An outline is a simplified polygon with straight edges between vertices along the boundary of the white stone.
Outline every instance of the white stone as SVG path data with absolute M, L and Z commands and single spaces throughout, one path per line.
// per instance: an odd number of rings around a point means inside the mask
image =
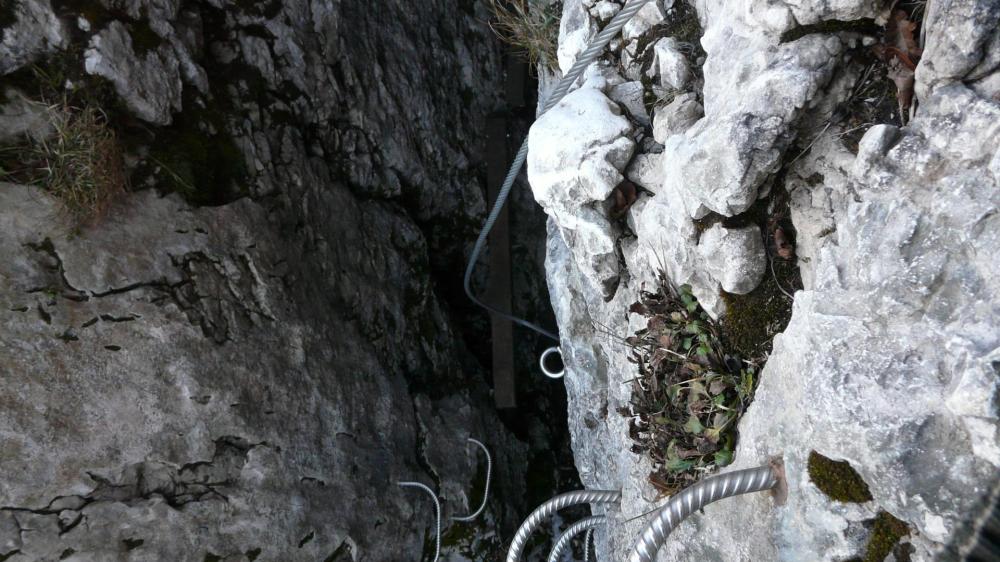
M 682 90 L 687 84 L 691 75 L 689 64 L 687 59 L 679 49 L 679 43 L 673 37 L 666 37 L 659 40 L 653 45 L 654 55 L 654 64 L 651 70 L 653 75 L 659 77 L 660 85 L 665 88 L 676 90 Z
M 575 258 L 588 280 L 605 295 L 611 295 L 617 285 L 619 270 L 616 240 L 619 232 L 609 221 L 604 203 L 623 178 L 622 173 L 634 150 L 634 143 L 629 137 L 632 127 L 617 105 L 606 97 L 601 90 L 589 83 L 580 89 L 571 93 L 534 123 L 530 129 L 527 173 L 536 200 L 561 229 L 563 237 L 571 241 Z
M 16 21 L 0 30 L 0 75 L 9 73 L 35 61 L 44 55 L 65 47 L 68 41 L 68 35 L 60 18 L 56 15 L 48 1 L 21 1 L 17 2 L 5 2 L 4 10 L 12 9 Z
M 590 10 L 590 14 L 597 19 L 604 21 L 610 20 L 616 14 L 621 10 L 621 5 L 615 2 L 608 0 L 599 0 Z
M 698 102 L 696 94 L 689 92 L 677 95 L 671 102 L 664 106 L 655 108 L 653 118 L 653 136 L 658 143 L 665 144 L 666 140 L 670 135 L 683 133 L 700 119 L 704 114 L 702 105 Z
M 566 0 L 563 5 L 563 10 L 560 22 L 559 41 L 557 53 L 559 67 L 563 74 L 569 71 L 576 59 L 577 54 L 586 49 L 599 30 L 597 23 L 590 15 L 587 9 L 580 0 Z
M 608 97 L 612 100 L 622 105 L 635 120 L 640 124 L 645 126 L 650 124 L 650 118 L 645 106 L 644 99 L 645 91 L 641 82 L 637 81 L 630 81 L 611 87 L 608 91 Z
M 760 230 L 757 226 L 729 229 L 717 223 L 702 233 L 698 245 L 698 251 L 703 261 L 705 271 L 718 281 L 724 291 L 736 294 L 746 294 L 753 290 L 760 282 L 767 266 L 767 260 Z
M 666 18 L 664 10 L 658 1 L 652 1 L 646 3 L 625 25 L 622 30 L 622 36 L 627 41 L 638 38 L 655 26 L 663 22 Z
M 54 131 L 53 122 L 54 117 L 52 108 L 40 102 L 33 102 L 25 97 L 20 91 L 9 88 L 3 92 L 8 101 L 0 106 L 0 143 L 21 142 L 26 135 L 37 141 L 44 140 Z
M 663 168 L 660 162 L 663 153 L 644 153 L 639 154 L 634 157 L 626 170 L 625 175 L 630 181 L 655 194 L 661 187 L 663 180 Z
M 182 86 L 179 61 L 168 48 L 164 55 L 155 50 L 139 55 L 133 48 L 132 40 L 124 24 L 115 20 L 105 29 L 93 37 L 85 53 L 84 65 L 87 73 L 104 77 L 113 83 L 116 91 L 132 112 L 142 119 L 154 124 L 165 125 L 172 123 L 172 113 L 181 109 Z
M 692 216 L 698 217 L 704 208 L 728 216 L 742 213 L 757 199 L 759 187 L 780 165 L 782 155 L 794 134 L 790 129 L 792 123 L 801 116 L 806 105 L 831 79 L 842 44 L 835 38 L 810 35 L 796 41 L 775 46 L 762 41 L 759 37 L 741 37 L 733 32 L 723 33 L 710 28 L 702 41 L 709 55 L 703 69 L 705 77 L 704 97 L 705 117 L 684 133 L 664 140 L 665 152 L 672 154 L 664 163 L 683 173 L 667 174 L 667 180 L 681 193 Z M 734 84 L 739 84 L 739 95 L 733 95 Z

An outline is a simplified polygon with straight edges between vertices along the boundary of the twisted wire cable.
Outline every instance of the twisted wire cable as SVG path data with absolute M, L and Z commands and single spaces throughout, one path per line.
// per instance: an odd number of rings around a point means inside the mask
M 398 484 L 401 487 L 408 487 L 421 489 L 428 493 L 432 498 L 435 504 L 436 514 L 436 548 L 433 560 L 435 562 L 439 559 L 441 548 L 441 507 L 440 502 L 436 494 L 427 486 L 419 482 L 399 481 Z
M 589 562 L 590 557 L 589 556 L 590 550 L 590 546 L 593 534 L 593 528 L 587 529 L 586 534 L 584 540 L 584 558 L 583 562 Z
M 486 478 L 482 502 L 478 509 L 473 513 L 467 516 L 454 517 L 450 518 L 455 521 L 467 522 L 476 519 L 485 509 L 488 501 L 492 472 L 492 460 L 491 455 L 487 447 L 481 442 L 473 438 L 468 438 L 467 441 L 476 445 L 486 454 L 487 466 Z
M 621 492 L 616 490 L 579 490 L 558 495 L 545 502 L 535 509 L 521 525 L 515 534 L 507 555 L 506 562 L 516 562 L 520 560 L 528 539 L 532 532 L 540 526 L 544 520 L 557 511 L 572 505 L 588 503 L 616 503 L 620 501 Z
M 628 556 L 628 562 L 654 562 L 656 555 L 670 533 L 684 518 L 708 504 L 731 496 L 772 489 L 778 484 L 779 480 L 771 466 L 765 466 L 749 469 L 736 471 L 707 478 L 689 487 L 672 497 L 666 505 L 660 509 L 639 535 Z
M 526 320 L 517 317 L 506 311 L 500 310 L 479 300 L 472 291 L 471 282 L 474 269 L 488 237 L 508 197 L 515 180 L 525 162 L 528 150 L 528 141 L 526 137 L 519 149 L 499 191 L 495 202 L 473 247 L 464 276 L 464 289 L 468 297 L 477 305 L 513 322 L 559 342 L 558 335 Z M 543 114 L 554 106 L 562 99 L 588 66 L 598 58 L 611 40 L 619 33 L 622 28 L 649 0 L 630 0 L 595 38 L 588 48 L 578 54 L 575 62 L 547 98 L 539 114 Z
M 590 533 L 593 529 L 606 523 L 606 519 L 604 515 L 596 515 L 578 521 L 569 526 L 559 537 L 551 551 L 548 558 L 548 562 L 558 562 L 569 548 L 571 544 L 572 539 L 583 532 L 587 533 L 584 544 L 584 550 L 587 551 L 587 539 L 589 539 Z

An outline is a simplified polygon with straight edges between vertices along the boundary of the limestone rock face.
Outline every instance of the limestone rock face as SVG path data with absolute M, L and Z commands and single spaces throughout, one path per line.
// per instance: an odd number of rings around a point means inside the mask
M 149 188 L 126 195 L 99 221 L 76 232 L 62 220 L 58 204 L 36 186 L 0 185 L 0 558 L 31 560 L 395 560 L 420 558 L 434 523 L 430 497 L 396 487 L 397 480 L 419 480 L 440 491 L 446 517 L 472 512 L 481 500 L 472 490 L 486 464 L 465 438 L 482 439 L 495 454 L 495 498 L 475 528 L 457 528 L 443 554 L 453 560 L 491 559 L 523 510 L 525 447 L 497 420 L 482 373 L 432 272 L 458 270 L 484 212 L 483 135 L 487 115 L 502 108 L 500 54 L 481 3 L 433 2 L 416 11 L 410 2 L 379 2 L 378 10 L 351 3 L 141 1 L 88 3 L 87 14 L 52 13 L 48 0 L 20 0 L 13 25 L 4 24 L 0 71 L 39 63 L 73 31 L 74 48 L 56 52 L 57 61 L 106 78 L 130 125 L 157 133 L 166 150 L 184 150 L 169 141 L 181 126 L 185 137 L 217 134 L 231 139 L 244 168 L 237 187 L 241 196 L 202 208 Z
M 5 22 L 0 31 L 0 74 L 9 73 L 35 61 L 41 56 L 65 46 L 67 39 L 67 31 L 52 9 L 51 2 L 47 0 L 25 2 L 11 2 L 2 9 L 11 11 L 9 15 L 13 21 Z
M 679 49 L 677 41 L 669 36 L 660 40 L 653 46 L 654 52 L 654 66 L 662 87 L 677 90 L 682 89 L 687 83 L 690 77 L 689 63 Z
M 696 95 L 690 91 L 678 95 L 668 104 L 655 111 L 653 121 L 653 137 L 659 144 L 664 144 L 671 135 L 684 133 L 690 127 L 696 123 L 704 114 L 703 108 Z
M 766 269 L 767 259 L 760 230 L 756 225 L 740 228 L 725 228 L 719 223 L 702 233 L 698 245 L 698 251 L 704 263 L 704 270 L 717 280 L 724 291 L 735 294 L 747 294 L 757 287 Z
M 136 53 L 132 41 L 123 24 L 115 22 L 93 38 L 86 54 L 86 69 L 88 73 L 102 76 L 112 81 L 118 93 L 138 116 L 151 123 L 167 125 L 172 121 L 172 113 L 180 110 L 182 85 L 177 58 L 168 53 L 164 56 L 155 51 L 141 56 Z
M 757 38 L 742 37 L 734 31 L 709 27 L 703 40 L 708 56 L 705 65 L 704 118 L 683 133 L 664 139 L 665 150 L 673 156 L 663 162 L 668 168 L 665 189 L 683 198 L 692 217 L 700 218 L 712 211 L 729 217 L 746 211 L 757 198 L 759 186 L 779 167 L 780 158 L 793 136 L 791 126 L 797 117 L 830 81 L 843 47 L 842 40 L 835 36 L 812 35 L 775 47 Z M 743 56 L 733 58 L 733 52 L 743 52 Z M 734 95 L 734 85 L 739 85 L 739 95 Z
M 752 223 L 754 213 L 786 212 L 796 230 L 794 253 L 805 289 L 795 291 L 791 322 L 776 338 L 752 405 L 741 420 L 734 469 L 763 465 L 771 455 L 783 455 L 789 488 L 788 502 L 779 507 L 764 493 L 730 499 L 695 514 L 672 533 L 658 560 L 842 560 L 864 555 L 872 520 L 883 510 L 905 522 L 910 531 L 902 547 L 913 560 L 932 560 L 941 553 L 960 553 L 991 494 L 997 493 L 1000 468 L 1000 316 L 1000 279 L 995 266 L 1000 248 L 1000 111 L 996 49 L 1000 11 L 987 1 L 965 0 L 945 7 L 929 5 L 923 24 L 931 23 L 916 74 L 917 108 L 910 123 L 873 125 L 853 147 L 845 138 L 852 132 L 832 115 L 864 71 L 844 55 L 863 40 L 850 32 L 817 32 L 784 41 L 781 34 L 812 22 L 885 17 L 880 4 L 869 2 L 802 2 L 792 5 L 759 3 L 740 11 L 716 2 L 696 2 L 705 52 L 704 91 L 682 92 L 653 109 L 652 135 L 663 150 L 641 137 L 627 173 L 638 180 L 651 158 L 662 163 L 662 184 L 645 190 L 627 213 L 627 228 L 616 241 L 624 259 L 617 290 L 610 297 L 597 293 L 576 258 L 577 242 L 551 220 L 546 267 L 567 365 L 568 410 L 578 468 L 588 488 L 622 488 L 623 500 L 606 529 L 596 532 L 598 559 L 617 560 L 624 558 L 643 524 L 641 515 L 663 502 L 648 481 L 650 462 L 630 451 L 628 419 L 614 413 L 628 406 L 635 369 L 621 340 L 645 324 L 627 309 L 663 269 L 674 283 L 690 283 L 705 309 L 724 320 L 726 312 L 718 291 L 748 292 L 767 271 L 767 253 L 776 251 L 764 225 L 726 229 L 727 225 Z M 805 464 L 811 451 L 852 464 L 869 486 L 873 500 L 858 504 L 839 503 L 826 496 L 810 478 Z M 625 77 L 638 72 L 641 62 L 626 47 L 607 55 Z M 765 194 L 787 191 L 787 212 L 768 207 Z
M 617 104 L 610 101 L 596 83 L 589 84 L 570 94 L 535 122 L 529 133 L 528 176 L 535 198 L 567 236 L 574 240 L 574 255 L 590 283 L 605 295 L 613 294 L 618 280 L 619 260 L 616 246 L 617 230 L 609 221 L 606 202 L 623 178 L 622 174 L 635 148 L 634 142 L 628 137 L 633 128 Z

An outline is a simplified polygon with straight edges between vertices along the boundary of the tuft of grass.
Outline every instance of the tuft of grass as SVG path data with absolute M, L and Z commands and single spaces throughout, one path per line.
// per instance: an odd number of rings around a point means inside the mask
M 557 51 L 560 19 L 562 6 L 561 2 L 545 3 L 539 0 L 489 0 L 489 6 L 493 15 L 490 26 L 501 39 L 526 56 L 532 65 L 543 64 L 553 70 L 558 70 L 558 62 Z
M 687 285 L 674 288 L 662 273 L 657 292 L 642 292 L 640 301 L 632 305 L 629 311 L 647 317 L 647 326 L 624 341 L 633 348 L 629 360 L 638 365 L 639 375 L 632 381 L 633 389 L 630 411 L 621 412 L 630 417 L 629 434 L 633 442 L 632 451 L 650 457 L 655 467 L 648 480 L 664 495 L 673 494 L 719 468 L 732 463 L 737 434 L 737 423 L 753 396 L 759 365 L 744 361 L 727 350 L 718 326 L 700 306 Z
M 18 164 L 2 173 L 12 179 L 41 186 L 58 200 L 67 219 L 77 228 L 101 218 L 116 198 L 127 190 L 128 180 L 122 149 L 115 132 L 109 125 L 107 116 L 97 108 L 90 106 L 79 108 L 64 104 L 50 106 L 48 112 L 52 117 L 53 135 L 42 139 L 27 139 L 24 145 L 3 149 L 9 154 L 13 153 Z
M 810 479 L 820 490 L 832 499 L 846 503 L 864 503 L 873 499 L 868 486 L 857 472 L 850 465 L 847 461 L 835 461 L 812 450 L 808 458 L 807 467 Z

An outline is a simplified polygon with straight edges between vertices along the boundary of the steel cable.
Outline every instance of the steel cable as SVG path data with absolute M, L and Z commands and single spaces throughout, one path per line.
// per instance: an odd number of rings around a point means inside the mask
M 771 489 L 778 485 L 779 479 L 770 465 L 756 468 L 736 471 L 707 478 L 687 488 L 674 496 L 661 508 L 642 531 L 633 546 L 627 558 L 628 562 L 654 562 L 657 554 L 671 532 L 684 518 L 708 504 L 732 496 Z
M 569 526 L 559 537 L 551 551 L 547 560 L 549 562 L 558 562 L 569 548 L 573 538 L 582 533 L 587 532 L 584 542 L 585 555 L 586 557 L 587 544 L 590 534 L 593 529 L 606 523 L 606 519 L 604 515 L 596 515 L 578 521 Z
M 517 324 L 532 330 L 558 342 L 558 335 L 533 323 L 496 308 L 481 301 L 472 291 L 471 283 L 474 269 L 488 237 L 509 195 L 511 189 L 526 159 L 528 150 L 528 142 L 527 137 L 521 145 L 503 182 L 493 206 L 475 243 L 466 268 L 464 278 L 464 289 L 469 298 L 476 304 Z M 630 0 L 612 19 L 585 50 L 578 54 L 575 62 L 546 99 L 539 114 L 543 114 L 553 107 L 562 99 L 588 66 L 596 60 L 629 19 L 650 0 Z
M 572 505 L 588 503 L 617 503 L 621 497 L 620 491 L 614 490 L 580 490 L 559 495 L 545 502 L 535 509 L 521 525 L 515 534 L 507 555 L 506 562 L 518 562 L 521 558 L 528 539 L 535 529 L 539 527 L 543 521 L 557 511 Z
M 467 441 L 475 444 L 485 453 L 487 462 L 487 470 L 482 502 L 477 510 L 468 516 L 452 517 L 450 518 L 455 521 L 466 522 L 471 521 L 478 517 L 486 508 L 489 494 L 492 472 L 492 459 L 488 448 L 481 442 L 473 438 L 468 438 Z
M 397 483 L 401 487 L 409 487 L 421 489 L 428 493 L 432 498 L 434 500 L 436 512 L 436 547 L 434 559 L 435 562 L 439 559 L 441 548 L 441 507 L 440 502 L 435 492 L 425 485 L 419 482 L 401 481 Z

